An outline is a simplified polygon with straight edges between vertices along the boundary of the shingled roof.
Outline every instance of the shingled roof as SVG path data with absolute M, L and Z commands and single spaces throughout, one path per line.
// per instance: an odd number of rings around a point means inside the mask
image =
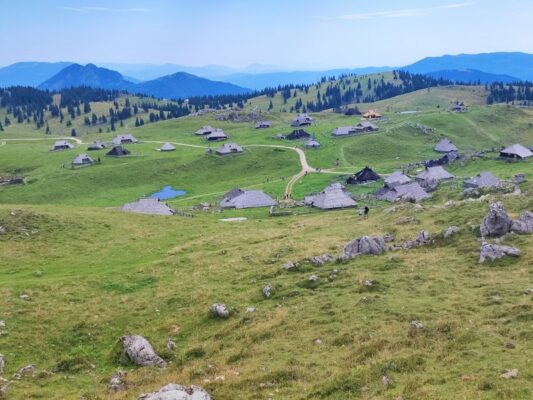
M 464 186 L 467 188 L 481 188 L 498 187 L 500 184 L 500 180 L 495 176 L 491 172 L 485 171 L 477 175 L 472 177 L 464 182 Z
M 260 190 L 243 190 L 236 188 L 225 194 L 220 204 L 220 208 L 232 208 L 241 209 L 245 208 L 268 207 L 276 205 L 276 201 L 271 197 Z
M 376 181 L 382 178 L 374 171 L 369 167 L 365 166 L 363 169 L 357 172 L 352 176 L 347 179 L 347 183 L 350 184 L 356 184 L 375 181 Z
M 520 144 L 514 144 L 504 149 L 500 152 L 500 156 L 504 157 L 525 159 L 530 157 L 533 156 L 533 154 L 529 149 L 524 146 Z
M 154 198 L 140 198 L 137 202 L 129 203 L 122 205 L 122 211 L 138 213 L 147 214 L 168 215 L 172 215 L 176 212 L 165 204 Z
M 433 166 L 435 167 L 430 167 L 416 176 L 417 181 L 433 182 L 437 182 L 443 180 L 453 179 L 454 175 L 445 170 L 442 166 Z
M 429 196 L 419 184 L 415 182 L 395 186 L 392 188 L 384 188 L 379 190 L 376 194 L 376 198 L 383 200 L 391 201 L 391 202 L 404 200 L 409 201 L 413 201 L 417 202 L 425 199 L 429 197 Z
M 391 174 L 391 175 L 384 179 L 384 183 L 387 187 L 391 188 L 396 186 L 405 184 L 410 182 L 412 180 L 411 179 L 400 171 L 395 171 L 395 172 Z
M 74 148 L 74 147 L 71 143 L 66 140 L 57 140 L 51 148 L 52 151 L 65 150 Z
M 89 165 L 94 163 L 96 161 L 86 154 L 80 154 L 76 156 L 72 162 L 72 165 Z
M 242 153 L 243 151 L 242 147 L 236 143 L 225 143 L 217 149 L 216 152 L 218 155 L 222 155 L 235 154 Z
M 170 143 L 166 142 L 168 143 L 163 144 L 163 145 L 159 150 L 159 151 L 164 152 L 171 151 L 175 151 L 176 149 L 176 147 Z
M 99 150 L 103 149 L 107 147 L 106 144 L 98 140 L 95 141 L 95 142 L 89 145 L 87 149 L 88 151 Z
M 434 148 L 435 151 L 439 152 L 446 153 L 459 150 L 456 147 L 449 139 L 445 138 L 440 141 L 437 144 Z
M 332 209 L 354 207 L 358 204 L 356 202 L 349 193 L 345 192 L 344 187 L 339 183 L 335 183 L 325 188 L 320 194 L 305 197 L 305 204 L 322 209 Z

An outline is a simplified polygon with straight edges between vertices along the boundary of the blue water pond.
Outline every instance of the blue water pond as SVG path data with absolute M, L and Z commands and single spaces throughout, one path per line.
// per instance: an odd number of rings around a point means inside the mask
M 185 195 L 187 192 L 183 190 L 175 189 L 172 188 L 172 186 L 164 186 L 163 189 L 150 195 L 151 198 L 157 198 L 160 200 L 166 200 L 175 198 L 181 196 Z

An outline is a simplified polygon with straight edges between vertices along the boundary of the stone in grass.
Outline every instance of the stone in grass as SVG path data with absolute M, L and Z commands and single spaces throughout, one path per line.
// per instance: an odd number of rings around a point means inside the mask
M 344 246 L 343 252 L 342 259 L 346 260 L 361 255 L 375 255 L 380 254 L 386 251 L 387 247 L 383 238 L 384 237 L 376 237 L 362 236 L 351 241 Z
M 122 358 L 124 358 L 136 365 L 141 366 L 149 366 L 153 365 L 161 367 L 164 367 L 168 364 L 158 355 L 157 355 L 150 343 L 143 337 L 139 335 L 130 335 L 126 336 L 122 336 L 120 339 L 123 347 Z
M 173 351 L 171 350 L 175 350 L 176 346 L 175 342 L 173 340 L 169 339 L 166 342 L 166 347 L 167 349 Z
M 310 263 L 315 266 L 322 266 L 327 263 L 330 262 L 334 261 L 334 257 L 330 254 L 328 253 L 324 253 L 326 254 L 311 257 L 309 260 Z
M 211 306 L 211 312 L 214 316 L 225 319 L 229 317 L 230 313 L 228 308 L 225 304 L 217 303 L 216 303 Z
M 424 327 L 422 323 L 416 320 L 412 320 L 414 321 L 411 321 L 410 325 L 414 328 L 420 330 L 418 329 L 423 329 Z
M 268 298 L 272 295 L 273 289 L 273 288 L 272 284 L 268 283 L 267 285 L 263 287 L 262 292 L 264 296 L 264 297 Z
M 505 256 L 511 256 L 518 257 L 520 254 L 520 250 L 514 247 L 510 246 L 506 246 L 494 244 L 490 244 L 484 241 L 481 246 L 480 253 L 479 263 L 483 263 L 487 260 L 494 261 L 501 258 Z
M 157 391 L 150 393 L 141 395 L 137 400 L 210 400 L 213 398 L 205 390 L 197 386 L 186 386 L 175 384 L 168 384 Z
M 502 236 L 506 234 L 510 231 L 513 222 L 508 216 L 501 202 L 495 202 L 489 204 L 489 209 L 487 214 L 483 220 L 480 226 L 480 232 L 482 237 L 489 236 L 494 237 L 498 237 Z
M 523 234 L 528 234 L 533 233 L 533 212 L 529 211 L 525 211 L 521 213 L 519 218 L 512 223 L 511 227 L 511 231 L 516 233 Z
M 257 310 L 257 308 L 253 307 L 247 307 L 245 311 L 245 313 L 255 313 Z
M 30 295 L 29 295 L 25 293 L 24 293 L 20 295 L 20 299 L 25 300 L 23 301 L 27 301 L 31 300 L 31 299 Z
M 1 353 L 0 356 L 0 376 L 2 376 L 4 371 L 5 365 L 5 358 Z
M 289 271 L 294 269 L 297 268 L 297 264 L 291 261 L 287 261 L 287 262 L 283 264 L 282 268 L 285 270 Z
M 509 379 L 513 379 L 517 377 L 518 375 L 518 369 L 510 369 L 512 370 L 508 370 L 504 373 L 500 375 L 502 378 Z
M 381 378 L 381 382 L 383 386 L 387 387 L 389 386 L 393 383 L 392 379 L 388 376 L 387 375 L 383 375 Z
M 121 391 L 126 389 L 126 386 L 123 380 L 124 376 L 125 378 L 126 372 L 121 370 L 120 370 L 111 376 L 108 386 L 108 391 L 112 393 L 112 392 L 116 392 Z
M 315 274 L 311 275 L 308 279 L 308 280 L 310 283 L 314 283 L 314 282 L 318 281 L 319 277 L 316 275 Z
M 443 238 L 448 238 L 454 235 L 459 232 L 460 232 L 460 228 L 456 226 L 449 226 L 443 233 Z

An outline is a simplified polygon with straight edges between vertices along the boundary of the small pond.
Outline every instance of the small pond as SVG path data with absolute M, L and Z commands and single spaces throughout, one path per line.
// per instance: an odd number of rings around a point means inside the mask
M 181 196 L 185 195 L 187 192 L 183 190 L 175 189 L 172 188 L 172 186 L 164 186 L 163 189 L 150 195 L 151 198 L 157 198 L 160 200 L 166 200 L 175 198 Z

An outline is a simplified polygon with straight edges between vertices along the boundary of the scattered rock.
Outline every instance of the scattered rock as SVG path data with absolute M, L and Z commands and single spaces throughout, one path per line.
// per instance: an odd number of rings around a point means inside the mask
M 0 376 L 2 376 L 4 371 L 5 365 L 5 358 L 1 353 L 0 356 Z
M 403 217 L 398 220 L 397 220 L 396 224 L 401 225 L 414 224 L 412 225 L 420 224 L 420 220 L 416 218 L 411 216 L 406 216 L 408 217 Z
M 334 261 L 334 257 L 330 254 L 329 253 L 325 253 L 325 254 L 317 256 L 311 257 L 309 260 L 312 265 L 317 266 L 322 266 L 326 263 Z
M 413 328 L 418 329 L 422 329 L 424 328 L 423 324 L 416 320 L 412 320 L 410 324 Z
M 449 226 L 443 233 L 443 238 L 448 238 L 454 235 L 459 232 L 460 232 L 460 228 L 456 226 Z
M 314 275 L 311 275 L 308 279 L 309 282 L 316 282 L 319 278 L 318 276 L 313 274 Z
M 533 288 L 526 288 L 524 291 L 525 294 L 533 294 Z
M 374 287 L 377 282 L 373 280 L 370 279 L 366 279 L 361 281 L 361 284 L 366 287 Z
M 263 294 L 266 298 L 268 298 L 272 295 L 273 287 L 270 283 L 265 286 L 264 286 L 262 290 Z
M 533 212 L 529 211 L 525 211 L 520 214 L 518 220 L 513 221 L 510 230 L 513 232 L 521 234 L 528 234 L 533 233 Z
M 297 268 L 297 264 L 291 261 L 287 261 L 287 262 L 283 264 L 282 268 L 288 271 L 293 269 Z
M 516 347 L 514 343 L 510 342 L 506 342 L 508 343 L 505 343 L 505 348 L 510 349 L 515 349 L 515 347 Z
M 245 311 L 245 313 L 255 313 L 257 310 L 257 308 L 253 307 L 247 307 Z
M 164 368 L 167 364 L 161 357 L 157 355 L 149 342 L 143 337 L 139 335 L 130 335 L 128 336 L 123 336 L 120 338 L 123 348 L 122 356 L 126 358 L 134 364 L 140 366 L 156 365 Z
M 504 373 L 500 375 L 502 378 L 509 379 L 513 379 L 517 377 L 518 375 L 518 369 L 510 369 L 512 370 L 508 370 Z
M 431 242 L 431 237 L 429 232 L 424 230 L 419 232 L 416 239 L 412 240 L 407 240 L 400 244 L 401 245 L 393 246 L 392 249 L 395 250 L 404 249 L 404 250 L 413 248 L 428 244 Z
M 124 390 L 126 386 L 123 380 L 124 376 L 127 375 L 125 371 L 120 370 L 111 376 L 108 386 L 108 391 L 111 392 L 116 392 Z
M 391 385 L 392 384 L 392 380 L 389 376 L 385 375 L 384 374 L 381 378 L 381 381 L 382 385 L 386 387 Z
M 520 250 L 514 247 L 495 244 L 490 244 L 484 241 L 481 246 L 480 253 L 479 263 L 484 263 L 488 258 L 491 262 L 501 258 L 505 256 L 512 256 L 516 257 L 520 255 Z
M 508 233 L 510 230 L 513 222 L 508 216 L 501 202 L 489 203 L 489 210 L 487 214 L 483 220 L 480 227 L 480 232 L 483 237 L 487 236 L 496 237 L 502 236 Z
M 173 340 L 169 339 L 166 342 L 166 347 L 167 349 L 173 351 L 171 350 L 175 350 L 176 346 L 175 342 Z
M 221 318 L 228 318 L 230 314 L 229 310 L 225 304 L 217 303 L 216 303 L 211 306 L 211 313 L 215 316 Z
M 392 234 L 388 233 L 384 235 L 383 234 L 383 239 L 385 242 L 386 243 L 393 242 L 395 240 L 395 236 Z
M 20 299 L 25 300 L 23 301 L 27 301 L 31 300 L 31 299 L 30 295 L 24 293 L 20 295 Z
M 174 384 L 169 384 L 158 390 L 158 391 L 146 394 L 142 394 L 137 400 L 211 400 L 212 398 L 205 390 L 197 386 L 191 386 L 187 387 L 182 385 Z
M 422 230 L 424 231 L 420 231 L 416 239 L 414 240 L 420 244 L 425 244 L 430 242 L 430 234 L 428 231 Z
M 322 340 L 319 338 L 318 338 L 314 340 L 314 344 L 316 345 L 320 345 L 322 344 Z
M 362 236 L 351 241 L 344 246 L 342 258 L 344 259 L 348 259 L 362 255 L 374 255 L 381 254 L 387 250 L 387 246 L 383 237 L 376 237 Z
M 0 387 L 0 396 L 2 396 L 6 395 L 9 391 L 10 387 L 12 383 L 11 381 L 8 381 L 6 384 Z

